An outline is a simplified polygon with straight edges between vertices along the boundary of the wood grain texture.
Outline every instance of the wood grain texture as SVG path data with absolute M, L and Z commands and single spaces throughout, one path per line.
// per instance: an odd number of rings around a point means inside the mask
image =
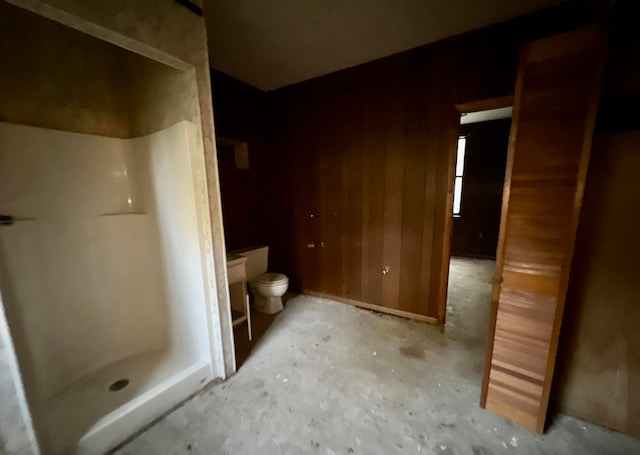
M 429 315 L 444 322 L 448 272 L 451 190 L 450 167 L 459 127 L 456 103 L 512 96 L 518 49 L 521 43 L 553 33 L 591 18 L 580 8 L 563 8 L 478 31 L 266 93 L 269 143 L 256 153 L 266 158 L 264 193 L 277 186 L 280 191 L 265 208 L 261 222 L 269 229 L 270 265 L 290 276 L 292 288 L 326 292 L 368 303 L 398 308 L 413 314 Z M 332 215 L 321 211 L 318 205 L 335 196 L 339 201 L 339 211 Z M 324 248 L 306 248 L 307 243 L 324 241 Z M 389 275 L 382 275 L 383 265 L 390 265 Z M 270 214 L 277 205 L 281 208 L 278 215 Z M 313 222 L 308 218 L 311 212 L 318 214 Z
M 403 103 L 404 101 L 401 84 L 393 84 L 388 89 L 387 95 L 381 107 L 389 114 L 391 121 L 386 123 L 383 138 L 385 146 L 385 182 L 384 207 L 383 267 L 380 268 L 380 274 L 385 266 L 390 270 L 383 280 L 383 306 L 398 309 L 400 305 L 400 293 L 403 226 L 403 204 L 405 160 L 405 144 L 404 126 L 406 118 Z
M 563 413 L 640 438 L 640 395 L 632 384 L 640 384 L 640 333 L 636 324 L 640 317 L 640 282 L 640 263 L 637 258 L 640 251 L 640 213 L 629 208 L 640 207 L 640 188 L 638 182 L 640 130 L 614 133 L 602 132 L 596 134 L 587 180 L 576 245 L 576 250 L 567 297 L 556 370 L 552 392 L 552 399 Z
M 449 186 L 448 170 L 450 145 L 456 143 L 458 118 L 453 105 L 453 92 L 447 73 L 430 71 L 435 67 L 446 67 L 448 53 L 437 46 L 415 70 L 389 74 L 368 85 L 306 100 L 292 109 L 292 134 L 296 139 L 291 154 L 296 162 L 296 211 L 305 221 L 297 224 L 296 247 L 304 269 L 300 273 L 301 289 L 394 310 L 399 314 L 443 322 L 444 310 L 438 307 L 438 297 L 446 285 L 448 264 L 444 259 L 445 240 L 443 232 L 447 217 Z M 313 221 L 308 218 L 315 213 Z
M 361 300 L 378 305 L 382 305 L 382 296 L 383 276 L 381 272 L 383 264 L 384 212 L 384 196 L 386 191 L 385 170 L 385 144 L 379 137 L 384 121 L 384 112 L 378 109 L 377 100 L 373 99 L 367 90 L 365 105 L 365 118 L 364 148 L 368 158 L 364 163 L 364 167 L 369 176 L 369 181 L 363 187 L 363 208 L 368 206 L 368 225 L 363 227 L 362 236 L 363 253 L 368 260 L 362 264 L 363 272 L 366 276 L 368 286 L 362 288 Z
M 543 433 L 566 292 L 600 89 L 604 47 L 598 28 L 586 28 L 525 44 L 521 51 L 514 107 L 514 114 L 503 203 L 497 266 L 498 278 L 494 287 L 491 331 L 481 403 L 486 408 L 538 432 Z

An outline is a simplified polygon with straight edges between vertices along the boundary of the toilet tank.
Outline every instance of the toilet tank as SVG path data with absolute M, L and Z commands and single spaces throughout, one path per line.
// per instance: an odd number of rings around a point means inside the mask
M 268 246 L 263 246 L 237 251 L 234 253 L 247 258 L 246 265 L 246 273 L 249 280 L 267 272 L 268 266 Z

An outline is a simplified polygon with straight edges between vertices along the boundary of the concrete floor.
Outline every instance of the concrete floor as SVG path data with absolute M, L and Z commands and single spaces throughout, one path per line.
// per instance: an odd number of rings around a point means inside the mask
M 640 441 L 564 416 L 556 416 L 545 436 L 534 434 L 478 407 L 488 320 L 493 262 L 469 259 L 453 259 L 451 271 L 448 321 L 444 331 L 436 327 L 379 314 L 323 299 L 299 295 L 288 302 L 285 311 L 278 315 L 237 373 L 224 383 L 209 387 L 119 450 L 117 454 L 413 454 L 458 454 L 481 455 L 509 453 L 536 454 L 607 454 L 618 455 L 640 453 Z

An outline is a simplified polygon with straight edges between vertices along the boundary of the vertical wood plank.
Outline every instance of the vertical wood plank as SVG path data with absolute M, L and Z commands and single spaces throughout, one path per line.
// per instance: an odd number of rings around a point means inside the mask
M 343 221 L 344 182 L 342 176 L 345 171 L 343 164 L 345 158 L 343 146 L 344 142 L 344 131 L 341 127 L 341 121 L 344 117 L 340 98 L 331 98 L 328 108 L 329 135 L 322 131 L 326 145 L 321 152 L 325 164 L 323 168 L 326 177 L 324 191 L 326 202 L 322 216 L 323 235 L 321 239 L 324 243 L 323 251 L 326 259 L 325 278 L 324 287 L 329 294 L 340 295 L 344 292 L 344 249 L 343 234 L 344 230 Z
M 338 198 L 336 205 L 340 227 L 337 240 L 340 248 L 340 280 L 339 295 L 349 295 L 350 263 L 349 257 L 351 236 L 350 225 L 350 211 L 356 208 L 351 205 L 350 190 L 350 178 L 351 174 L 350 163 L 350 155 L 353 151 L 351 147 L 352 130 L 354 122 L 353 114 L 355 106 L 351 102 L 350 96 L 348 94 L 339 98 L 335 108 L 336 132 L 336 143 L 334 163 L 335 169 L 339 174 L 339 187 L 332 188 Z
M 369 99 L 370 95 L 369 88 L 363 90 L 362 111 L 362 159 L 361 163 L 362 175 L 361 202 L 362 200 L 361 241 L 361 287 L 358 299 L 364 302 L 373 302 L 370 291 L 369 276 L 369 265 L 372 257 L 369 250 L 371 246 L 370 241 L 370 234 L 371 212 L 370 208 L 371 178 L 371 165 L 372 159 L 370 134 L 368 129 L 370 117 L 369 111 L 370 105 Z
M 406 92 L 407 116 L 405 126 L 405 139 L 406 143 L 403 178 L 401 259 L 399 309 L 414 313 L 424 313 L 427 306 L 427 300 L 421 300 L 421 277 L 423 273 L 421 269 L 424 237 L 425 212 L 430 212 L 426 206 L 425 193 L 428 160 L 429 154 L 424 142 L 425 115 L 428 108 L 428 92 L 430 81 L 422 73 L 416 72 L 411 78 L 407 86 L 412 88 Z M 431 219 L 426 219 L 427 224 L 432 225 Z
M 388 92 L 386 103 L 387 121 L 384 138 L 385 150 L 385 189 L 383 255 L 384 267 L 388 267 L 388 273 L 383 276 L 383 302 L 384 306 L 395 309 L 399 308 L 400 280 L 402 241 L 402 227 L 403 207 L 402 203 L 404 171 L 404 154 L 405 150 L 404 131 L 405 112 L 404 112 L 402 87 L 400 83 L 394 83 L 387 88 Z
M 303 150 L 303 153 L 293 153 L 292 158 L 294 162 L 293 168 L 297 170 L 293 175 L 295 191 L 293 197 L 296 239 L 295 252 L 299 281 L 302 288 L 316 289 L 319 276 L 319 262 L 315 251 L 308 249 L 306 245 L 316 237 L 315 231 L 317 227 L 309 216 L 309 214 L 317 211 L 317 198 L 318 178 L 314 142 L 309 138 L 313 138 L 311 126 L 312 122 L 308 121 L 311 113 L 296 105 L 296 111 L 300 114 L 291 119 L 291 128 L 292 134 L 291 143 L 293 150 Z
M 341 265 L 336 263 L 336 256 L 339 252 L 335 236 L 335 202 L 333 190 L 336 186 L 335 179 L 335 165 L 333 158 L 335 151 L 335 134 L 324 134 L 333 129 L 333 111 L 330 101 L 321 100 L 316 111 L 318 115 L 314 120 L 313 129 L 313 139 L 317 146 L 315 153 L 318 177 L 317 181 L 318 207 L 318 212 L 315 216 L 315 222 L 318 227 L 317 236 L 314 240 L 316 244 L 315 253 L 319 263 L 318 286 L 319 292 L 332 293 L 338 292 L 340 274 L 335 275 Z
M 441 50 L 434 52 L 415 74 L 399 71 L 368 86 L 335 93 L 328 97 L 316 97 L 309 109 L 297 109 L 292 115 L 311 132 L 308 137 L 315 161 L 306 164 L 316 168 L 315 193 L 318 199 L 318 227 L 320 235 L 310 241 L 324 241 L 325 246 L 306 256 L 316 258 L 317 279 L 308 281 L 313 287 L 303 286 L 304 289 L 396 310 L 403 314 L 414 314 L 423 320 L 436 321 L 438 314 L 437 296 L 441 270 L 442 240 L 438 231 L 443 228 L 445 204 L 442 200 L 446 177 L 441 175 L 449 152 L 441 147 L 449 139 L 451 118 L 442 119 L 442 111 L 453 111 L 453 95 L 446 74 L 432 75 L 431 66 L 442 66 L 446 61 Z M 389 266 L 389 274 L 383 275 L 383 266 Z M 302 186 L 305 179 L 298 179 Z
M 386 192 L 385 169 L 384 116 L 386 104 L 386 91 L 377 85 L 371 92 L 367 102 L 365 114 L 366 128 L 366 140 L 368 155 L 367 167 L 369 176 L 369 190 L 367 198 L 369 207 L 368 244 L 368 261 L 366 265 L 368 286 L 366 290 L 365 302 L 379 305 L 383 305 L 383 280 L 382 269 L 384 261 L 384 252 L 383 248 L 384 230 L 385 196 Z
M 422 242 L 420 276 L 420 290 L 419 301 L 428 308 L 433 295 L 432 288 L 437 285 L 437 278 L 433 272 L 433 261 L 436 208 L 438 172 L 438 159 L 441 144 L 439 128 L 438 112 L 432 108 L 427 108 L 423 115 L 423 125 L 425 132 L 424 150 L 426 157 L 425 169 L 424 204 L 422 227 Z M 434 88 L 429 86 L 429 102 L 435 97 Z M 435 312 L 426 310 L 428 315 L 435 316 Z
M 346 294 L 350 299 L 362 300 L 362 272 L 363 267 L 362 258 L 363 238 L 362 240 L 363 210 L 363 145 L 360 140 L 364 133 L 363 116 L 363 96 L 361 91 L 356 91 L 349 98 L 349 104 L 353 106 L 351 113 L 352 132 L 349 136 L 347 151 L 347 165 L 349 172 L 346 189 L 348 196 L 347 227 L 348 231 L 347 254 L 347 285 Z

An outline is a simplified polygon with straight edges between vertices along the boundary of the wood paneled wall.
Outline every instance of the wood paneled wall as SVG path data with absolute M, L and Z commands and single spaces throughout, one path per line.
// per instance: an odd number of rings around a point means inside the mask
M 319 97 L 293 108 L 291 129 L 294 188 L 296 271 L 302 289 L 367 303 L 425 318 L 438 319 L 437 296 L 443 267 L 442 256 L 446 193 L 448 189 L 448 170 L 451 147 L 457 135 L 457 113 L 453 106 L 453 90 L 446 71 L 433 72 L 428 69 L 438 66 L 445 68 L 448 60 L 443 48 L 434 48 L 421 65 L 412 71 L 395 74 L 366 86 L 352 89 L 327 97 Z
M 588 17 L 569 7 L 427 46 L 289 87 L 269 94 L 271 118 L 285 119 L 272 127 L 270 169 L 280 192 L 276 204 L 282 209 L 271 221 L 272 260 L 291 276 L 294 287 L 402 315 L 433 322 L 443 322 L 449 249 L 446 224 L 451 222 L 449 196 L 458 124 L 455 104 L 513 94 L 518 47 L 522 42 L 569 28 Z
M 555 402 L 561 412 L 640 438 L 640 397 L 634 384 L 640 384 L 640 333 L 636 324 L 640 317 L 640 285 L 637 280 L 640 275 L 640 214 L 630 207 L 640 207 L 640 188 L 637 181 L 637 171 L 640 167 L 640 155 L 638 151 L 640 130 L 612 133 L 601 133 L 595 138 L 576 246 L 576 253 L 570 281 L 561 339 L 561 350 L 558 354 L 558 372 L 554 381 L 556 385 Z
M 605 70 L 605 83 L 588 174 L 562 328 L 553 401 L 559 411 L 640 438 L 640 396 L 633 385 L 640 383 L 640 333 L 637 329 L 637 322 L 640 318 L 640 260 L 640 214 L 632 208 L 640 206 L 640 187 L 637 180 L 637 171 L 640 167 L 638 144 L 640 140 L 640 114 L 637 109 L 640 92 L 640 32 L 636 20 L 640 13 L 640 2 L 618 2 L 611 33 L 607 66 Z

